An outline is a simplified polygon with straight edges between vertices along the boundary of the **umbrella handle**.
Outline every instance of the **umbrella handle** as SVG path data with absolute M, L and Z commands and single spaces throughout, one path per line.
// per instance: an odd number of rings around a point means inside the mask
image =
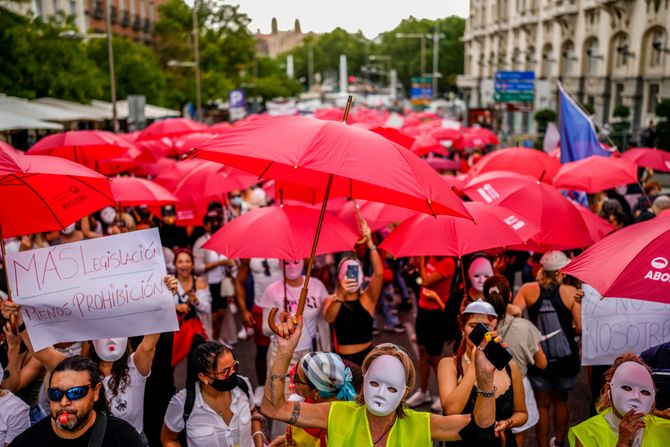
M 275 322 L 276 316 L 280 309 L 274 306 L 270 311 L 268 317 L 268 326 L 275 334 L 279 335 L 279 330 Z M 300 297 L 297 310 L 295 316 L 296 319 L 302 316 L 306 302 L 306 298 L 308 291 L 307 287 L 303 287 L 301 291 Z

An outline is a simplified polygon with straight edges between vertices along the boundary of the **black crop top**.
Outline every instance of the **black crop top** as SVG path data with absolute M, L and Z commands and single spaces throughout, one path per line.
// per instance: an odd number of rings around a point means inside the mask
M 362 305 L 359 299 L 352 301 L 346 301 L 342 303 L 340 309 L 334 322 L 334 329 L 338 345 L 351 345 L 372 342 L 373 322 L 373 318 L 367 310 Z

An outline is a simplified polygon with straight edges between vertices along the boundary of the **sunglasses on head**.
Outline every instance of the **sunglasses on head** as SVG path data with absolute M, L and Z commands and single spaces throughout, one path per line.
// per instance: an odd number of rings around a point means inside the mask
M 65 396 L 70 400 L 77 400 L 81 399 L 87 395 L 89 390 L 94 385 L 90 384 L 81 386 L 73 387 L 66 390 L 63 390 L 59 388 L 51 387 L 47 388 L 47 393 L 49 400 L 54 402 L 58 402 L 62 400 L 63 396 Z

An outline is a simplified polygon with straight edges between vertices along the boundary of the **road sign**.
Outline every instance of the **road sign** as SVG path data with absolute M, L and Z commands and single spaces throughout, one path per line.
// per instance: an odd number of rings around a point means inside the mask
M 533 81 L 495 81 L 495 90 L 498 92 L 515 92 L 530 91 L 534 91 L 535 85 Z
M 522 81 L 520 80 L 533 81 L 535 78 L 535 73 L 532 71 L 497 71 L 495 75 L 495 81 L 508 81 L 513 80 Z
M 432 98 L 432 78 L 428 77 L 413 77 L 411 86 L 410 95 L 410 99 L 414 101 L 429 100 Z
M 496 92 L 494 95 L 494 100 L 497 102 L 534 102 L 534 94 L 533 90 L 528 92 Z

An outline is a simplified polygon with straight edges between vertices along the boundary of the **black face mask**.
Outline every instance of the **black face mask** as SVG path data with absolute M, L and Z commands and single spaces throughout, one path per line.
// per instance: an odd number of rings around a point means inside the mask
M 213 380 L 209 385 L 217 391 L 222 392 L 230 391 L 236 387 L 238 383 L 237 378 L 237 373 L 232 373 L 228 378 L 224 379 L 211 379 Z

